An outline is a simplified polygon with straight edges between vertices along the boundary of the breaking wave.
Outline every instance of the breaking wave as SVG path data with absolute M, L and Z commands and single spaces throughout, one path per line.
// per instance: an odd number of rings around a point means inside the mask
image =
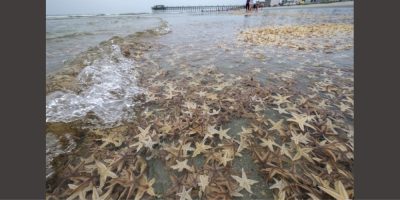
M 134 104 L 133 97 L 143 90 L 136 85 L 138 75 L 134 61 L 123 56 L 118 45 L 112 44 L 112 53 L 100 59 L 95 61 L 90 65 L 85 67 L 78 75 L 77 79 L 82 88 L 80 92 L 76 93 L 71 91 L 57 91 L 50 94 L 46 97 L 46 122 L 71 122 L 83 118 L 90 112 L 94 113 L 98 119 L 100 119 L 102 123 L 107 124 L 113 123 L 128 119 Z

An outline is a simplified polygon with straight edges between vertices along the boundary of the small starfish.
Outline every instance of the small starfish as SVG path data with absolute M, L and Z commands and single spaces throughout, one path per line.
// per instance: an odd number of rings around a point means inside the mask
M 209 185 L 209 176 L 207 175 L 201 175 L 197 178 L 199 178 L 198 183 L 198 184 L 200 187 L 202 192 L 204 192 L 206 187 Z
M 185 101 L 184 107 L 188 108 L 190 110 L 195 110 L 197 108 L 197 104 L 193 102 L 189 101 L 187 101 L 186 103 Z
M 169 134 L 172 129 L 172 127 L 169 123 L 165 123 L 159 130 L 166 134 Z
M 274 104 L 279 105 L 285 103 L 289 103 L 291 102 L 286 99 L 290 97 L 291 96 L 282 96 L 279 94 L 275 95 L 277 96 L 272 96 L 272 99 L 273 97 L 276 101 L 273 102 Z
M 288 149 L 285 144 L 281 144 L 283 145 L 279 148 L 282 149 L 280 151 L 280 155 L 285 155 L 291 159 L 292 161 L 292 157 Z
M 305 115 L 300 115 L 295 113 L 291 113 L 291 114 L 293 117 L 289 119 L 287 119 L 287 121 L 291 121 L 297 123 L 302 131 L 304 131 L 304 126 L 307 126 L 315 130 L 315 128 L 311 125 L 306 122 L 310 120 L 309 116 Z
M 183 153 L 182 157 L 183 156 L 184 157 L 188 157 L 188 153 L 186 152 L 191 151 L 195 150 L 195 149 L 191 147 L 191 142 L 189 142 L 187 143 L 183 145 L 182 145 L 181 149 Z
M 280 105 L 278 105 L 278 108 L 274 108 L 272 109 L 278 111 L 279 114 L 289 114 L 285 109 L 280 107 Z
M 180 200 L 192 200 L 191 195 L 190 197 L 190 193 L 192 189 L 191 187 L 189 190 L 186 190 L 185 186 L 183 186 L 182 192 L 175 194 L 180 197 Z
M 344 112 L 350 108 L 351 107 L 347 105 L 342 103 L 342 101 L 339 106 L 337 107 L 339 107 L 341 112 Z
M 220 163 L 224 166 L 226 166 L 228 162 L 233 160 L 232 156 L 231 158 L 232 153 L 228 151 L 225 151 L 223 154 L 223 156 L 219 158 Z
M 290 111 L 301 112 L 296 106 L 297 105 L 288 103 L 286 109 L 286 110 Z
M 334 133 L 332 134 L 338 135 L 337 130 L 336 132 L 335 128 L 341 128 L 333 124 L 331 120 L 328 118 L 327 119 L 327 123 L 326 121 L 325 125 L 328 131 L 329 130 L 330 130 Z
M 135 138 L 139 138 L 140 141 L 141 137 L 143 139 L 147 137 L 148 136 L 151 125 L 149 125 L 149 126 L 144 129 L 143 129 L 140 127 L 138 127 L 138 128 L 140 132 L 139 134 L 134 137 Z
M 200 143 L 196 142 L 196 144 L 195 142 L 196 148 L 193 153 L 192 157 L 195 157 L 206 150 L 211 149 L 209 148 L 213 148 L 211 146 L 207 145 L 204 144 L 205 140 L 204 140 Z
M 188 160 L 186 159 L 183 161 L 176 160 L 177 164 L 172 166 L 171 167 L 171 168 L 179 171 L 180 172 L 184 171 L 183 170 L 183 169 L 187 169 L 189 171 L 193 172 L 193 167 L 189 167 L 191 166 L 187 165 L 187 162 Z
M 328 186 L 318 186 L 319 188 L 328 194 L 336 199 L 341 200 L 345 200 L 350 199 L 348 194 L 342 182 L 339 180 L 340 181 L 336 181 L 334 185 L 335 185 L 335 187 L 334 189 Z
M 240 136 L 240 142 L 238 142 L 239 144 L 239 146 L 236 153 L 237 156 L 241 156 L 240 152 L 245 149 L 249 147 L 249 146 L 246 140 L 246 137 L 242 136 Z
M 278 146 L 278 147 L 280 146 L 276 144 L 273 140 L 263 138 L 259 138 L 262 140 L 262 143 L 260 144 L 263 148 L 264 147 L 268 146 L 269 150 L 273 152 L 274 152 L 273 146 Z
M 143 110 L 143 114 L 145 118 L 146 119 L 152 115 L 153 115 L 154 111 L 150 111 L 149 113 L 148 108 L 148 106 L 145 110 L 144 112 Z
M 283 124 L 282 126 L 283 120 L 284 119 L 282 119 L 277 122 L 275 122 L 269 119 L 268 121 L 272 124 L 272 127 L 267 130 L 271 130 L 270 131 L 274 130 L 278 131 L 281 136 L 285 136 L 286 135 L 284 131 Z
M 167 99 L 171 99 L 175 96 L 177 95 L 175 95 L 170 91 L 169 90 L 168 94 L 164 94 L 166 100 Z
M 223 131 L 221 126 L 219 130 L 216 134 L 220 135 L 219 136 L 219 139 L 222 140 L 224 138 L 231 139 L 231 138 L 228 134 L 227 136 L 227 132 L 231 129 L 229 128 L 224 130 Z
M 207 127 L 206 136 L 205 134 L 204 139 L 206 139 L 210 137 L 211 138 L 212 138 L 214 134 L 218 134 L 218 130 L 215 129 L 215 126 L 217 125 L 212 125 L 214 126 L 209 126 Z
M 292 135 L 291 140 L 295 142 L 294 143 L 298 145 L 298 144 L 302 143 L 303 144 L 307 144 L 311 141 L 307 138 L 307 135 L 304 135 L 300 133 L 301 134 L 297 134 L 293 132 L 291 132 Z
M 101 148 L 103 148 L 109 144 L 112 144 L 117 147 L 121 146 L 124 139 L 122 135 L 117 133 L 115 134 L 110 134 L 106 136 L 108 137 L 99 139 L 104 142 L 100 147 Z
M 264 111 L 264 108 L 262 106 L 256 105 L 255 107 L 254 105 L 254 110 L 255 112 L 259 112 Z
M 242 131 L 238 134 L 241 136 L 248 137 L 250 133 L 251 134 L 252 133 L 252 129 L 251 128 L 247 128 L 241 127 Z
M 331 107 L 330 106 L 326 104 L 326 101 L 328 100 L 325 99 L 323 100 L 317 105 L 319 108 L 326 109 L 327 107 Z
M 274 184 L 268 188 L 271 189 L 279 189 L 279 192 L 281 192 L 288 184 L 282 179 L 278 181 L 278 180 L 274 178 L 275 184 Z
M 157 100 L 158 98 L 154 95 L 156 94 L 151 93 L 151 94 L 146 95 L 146 103 Z
M 65 200 L 74 200 L 74 199 L 79 196 L 79 200 L 86 199 L 86 196 L 87 192 L 91 191 L 94 188 L 91 181 L 88 186 L 84 187 L 81 185 L 82 186 L 77 186 L 72 184 L 68 184 L 69 188 L 73 190 L 75 190 L 74 191 L 71 196 L 70 196 Z
M 152 186 L 155 182 L 155 178 L 154 178 L 149 181 L 148 180 L 146 176 L 142 176 L 142 177 L 139 181 L 139 185 L 137 193 L 136 192 L 135 200 L 140 200 L 143 196 L 145 192 L 151 196 L 156 196 L 156 195 Z
M 254 193 L 251 190 L 251 185 L 252 185 L 258 182 L 259 181 L 252 180 L 247 178 L 247 177 L 243 168 L 242 169 L 242 177 L 240 177 L 232 175 L 230 176 L 233 178 L 239 183 L 240 187 L 241 187 L 245 189 L 250 193 Z
M 354 105 L 354 100 L 348 96 L 345 97 L 347 98 L 343 101 L 350 103 L 352 105 Z
M 206 96 L 206 92 L 205 91 L 202 91 L 194 93 L 198 95 L 201 97 L 205 97 Z
M 311 148 L 301 148 L 297 146 L 297 152 L 295 156 L 293 157 L 293 161 L 295 161 L 301 158 L 302 157 L 306 158 L 309 161 L 313 163 L 313 161 L 308 154 L 310 151 L 311 153 L 313 149 Z
M 211 93 L 207 93 L 206 96 L 207 99 L 214 100 L 218 100 L 218 98 L 217 94 Z
M 118 176 L 105 166 L 102 162 L 98 161 L 95 161 L 97 167 L 98 173 L 100 176 L 100 189 L 102 189 L 104 185 L 107 178 L 108 177 L 115 178 L 119 177 Z

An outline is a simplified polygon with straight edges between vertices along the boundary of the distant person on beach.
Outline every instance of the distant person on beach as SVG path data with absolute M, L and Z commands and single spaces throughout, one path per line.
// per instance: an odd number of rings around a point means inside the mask
M 250 0 L 250 10 L 252 10 L 255 4 L 254 5 L 254 0 Z
M 250 0 L 246 0 L 246 11 L 250 11 Z
M 254 3 L 256 4 L 253 4 L 253 9 L 255 9 L 255 11 L 258 11 L 258 5 L 259 7 L 258 3 Z

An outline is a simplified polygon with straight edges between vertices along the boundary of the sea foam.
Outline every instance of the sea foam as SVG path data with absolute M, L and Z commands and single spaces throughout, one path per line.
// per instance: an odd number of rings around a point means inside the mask
M 101 122 L 105 124 L 109 124 L 118 122 L 129 119 L 130 114 L 132 114 L 132 108 L 134 105 L 133 97 L 143 90 L 137 86 L 137 78 L 138 74 L 135 68 L 135 64 L 133 60 L 124 57 L 121 52 L 120 47 L 116 45 L 112 45 L 112 54 L 106 55 L 101 59 L 95 61 L 90 65 L 84 68 L 77 77 L 79 83 L 82 90 L 78 93 L 70 91 L 57 91 L 50 94 L 46 97 L 46 122 L 69 122 L 81 119 L 86 116 L 89 112 L 94 113 Z

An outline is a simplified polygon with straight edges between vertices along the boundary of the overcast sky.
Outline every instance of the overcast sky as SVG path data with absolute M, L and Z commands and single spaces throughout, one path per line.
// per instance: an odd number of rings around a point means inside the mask
M 130 13 L 147 12 L 151 12 L 151 6 L 160 4 L 168 6 L 189 5 L 195 6 L 196 5 L 236 5 L 245 4 L 245 0 L 46 0 L 46 15 L 73 14 L 107 14 Z

